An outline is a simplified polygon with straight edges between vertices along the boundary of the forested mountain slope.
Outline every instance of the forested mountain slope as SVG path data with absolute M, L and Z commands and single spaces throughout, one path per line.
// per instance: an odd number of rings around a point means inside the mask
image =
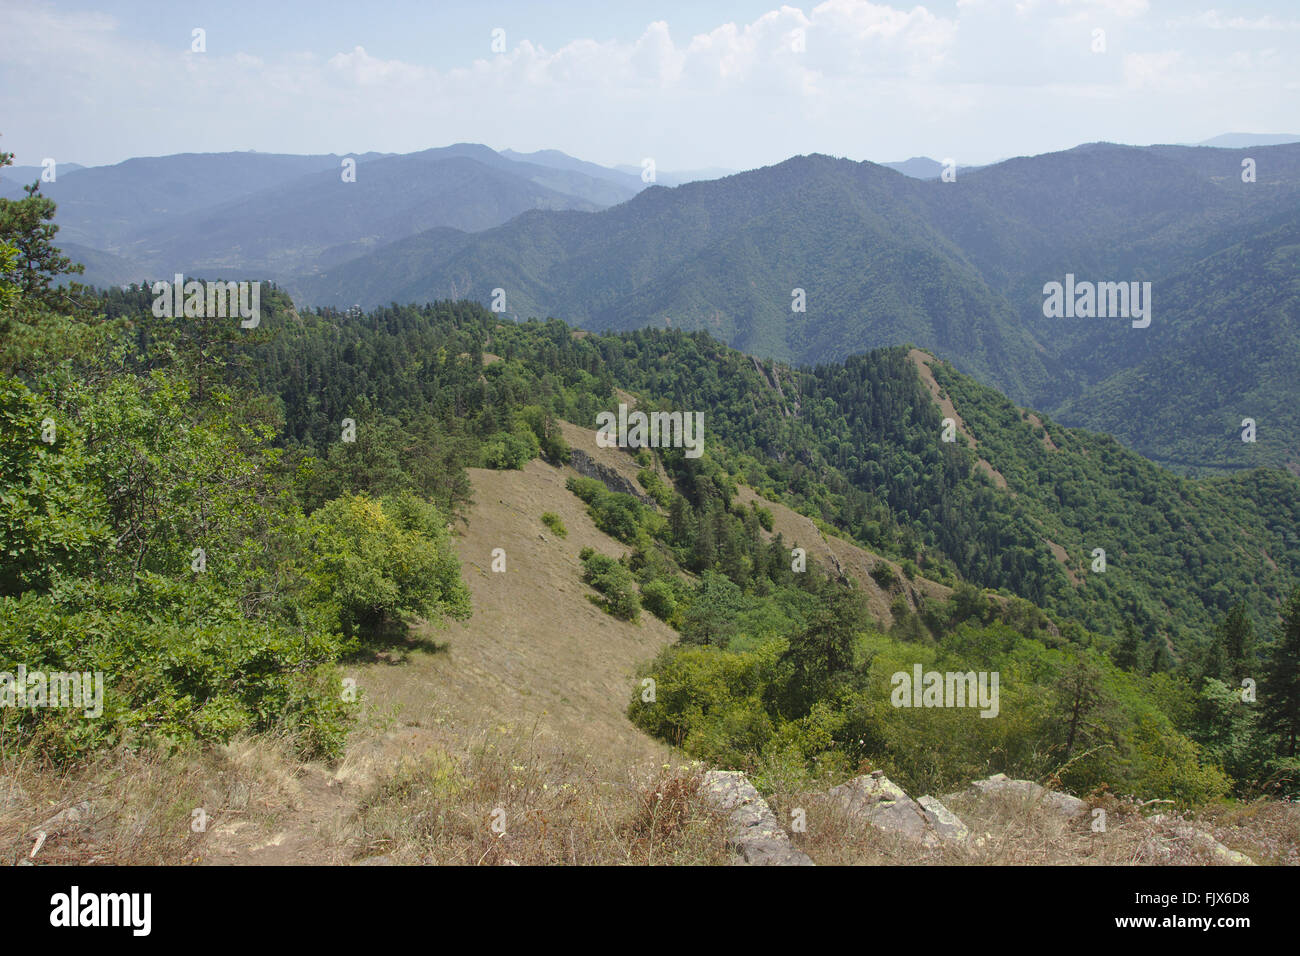
M 557 315 L 591 330 L 660 327 L 704 330 L 751 354 L 803 362 L 838 361 L 870 348 L 915 342 L 1025 404 L 1046 409 L 1075 424 L 1103 424 L 1144 454 L 1188 464 L 1225 465 L 1300 462 L 1296 431 L 1286 427 L 1291 379 L 1285 366 L 1253 360 L 1257 353 L 1293 339 L 1300 321 L 1292 296 L 1289 237 L 1300 217 L 1300 145 L 1227 149 L 1090 145 L 1063 152 L 1008 161 L 959 174 L 955 183 L 915 180 L 879 166 L 813 155 L 716 181 L 647 190 L 625 204 L 593 214 L 533 212 L 469 238 L 436 233 L 412 237 L 289 285 L 307 301 L 340 305 L 427 301 L 464 295 L 488 304 L 500 288 L 506 314 L 516 317 Z M 1045 318 L 1043 286 L 1069 274 L 1088 282 L 1152 282 L 1152 323 L 1136 330 L 1127 318 Z M 1227 406 L 1237 400 L 1254 405 L 1253 417 L 1274 423 L 1267 442 L 1246 450 L 1221 446 Z M 1096 409 L 1124 402 L 1153 408 L 1151 415 L 1128 423 Z M 1221 330 L 1230 317 L 1234 328 L 1270 325 L 1225 352 Z M 1191 369 L 1209 369 L 1218 389 L 1199 388 Z M 1254 162 L 1255 181 L 1242 182 L 1244 159 Z M 1178 430 L 1167 421 L 1175 408 L 1188 419 Z
M 288 436 L 328 448 L 341 418 L 356 415 L 361 403 L 384 415 L 430 415 L 447 434 L 422 445 L 421 466 L 438 472 L 439 502 L 454 506 L 458 447 L 480 442 L 503 426 L 487 397 L 501 389 L 534 403 L 518 374 L 565 398 L 554 414 L 594 427 L 596 412 L 608 406 L 615 384 L 661 407 L 704 411 L 709 454 L 758 489 L 817 515 L 880 554 L 913 561 L 942 581 L 958 576 L 981 586 L 1006 589 L 1090 630 L 1116 635 L 1125 621 L 1135 623 L 1153 646 L 1167 637 L 1178 654 L 1192 654 L 1231 605 L 1245 599 L 1261 624 L 1269 620 L 1300 568 L 1300 481 L 1274 469 L 1257 469 L 1224 479 L 1191 480 L 1163 470 L 1104 435 L 1072 430 L 1018 408 L 1003 396 L 935 360 L 928 364 L 978 448 L 942 441 L 941 410 L 903 347 L 854 356 L 845 363 L 798 369 L 758 361 L 698 333 L 642 331 L 617 336 L 577 335 L 560 322 L 511 324 L 473 306 L 383 309 L 364 317 L 304 314 L 281 329 L 273 343 L 249 355 L 265 388 L 282 397 Z M 487 349 L 506 360 L 481 369 L 470 359 Z M 1107 552 L 1106 572 L 1091 572 L 1095 547 Z M 1007 484 L 1001 488 L 981 459 Z

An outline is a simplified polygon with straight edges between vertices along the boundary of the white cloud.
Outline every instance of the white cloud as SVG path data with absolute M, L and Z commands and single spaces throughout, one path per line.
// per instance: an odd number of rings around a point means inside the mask
M 1296 34 L 1274 18 L 1223 17 L 1212 10 L 1186 20 L 1181 30 L 1151 16 L 1146 0 L 962 0 L 940 13 L 920 4 L 827 0 L 806 10 L 782 5 L 746 23 L 723 23 L 696 35 L 674 34 L 671 21 L 651 21 L 636 37 L 611 40 L 576 37 L 552 49 L 512 34 L 509 50 L 455 65 L 408 61 L 373 54 L 364 47 L 257 55 L 217 51 L 192 55 L 186 41 L 170 48 L 130 33 L 109 15 L 60 12 L 48 3 L 0 6 L 0 132 L 22 162 L 48 154 L 91 163 L 180 150 L 402 151 L 466 140 L 525 149 L 552 147 L 607 163 L 655 155 L 661 168 L 709 165 L 748 166 L 814 150 L 881 160 L 928 152 L 974 162 L 1090 139 L 1188 140 L 1239 127 L 1242 91 L 1250 91 L 1261 129 L 1293 126 L 1283 96 L 1261 96 L 1260 90 L 1294 90 L 1300 77 Z M 1107 53 L 1090 51 L 1094 27 L 1107 29 Z

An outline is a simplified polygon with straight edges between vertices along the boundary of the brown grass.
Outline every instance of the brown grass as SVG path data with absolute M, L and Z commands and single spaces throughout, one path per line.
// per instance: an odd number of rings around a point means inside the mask
M 821 794 L 778 794 L 769 800 L 780 819 L 787 820 L 796 806 L 806 811 L 807 831 L 791 834 L 794 844 L 820 865 L 1222 865 L 1223 861 L 1176 833 L 1177 819 L 1154 824 L 1146 818 L 1154 808 L 1103 794 L 1089 803 L 1106 811 L 1105 832 L 1092 831 L 1092 814 L 1070 819 L 1012 792 L 985 797 L 967 793 L 940 798 L 971 830 L 971 841 L 926 848 L 882 831 L 848 814 L 836 801 Z M 1299 846 L 1296 805 L 1273 803 L 1223 808 L 1236 827 L 1214 826 L 1203 816 L 1186 821 L 1209 832 L 1230 848 L 1247 854 L 1260 863 L 1294 863 Z M 1262 848 L 1267 839 L 1276 850 L 1271 856 L 1250 850 Z
M 913 611 L 917 604 L 912 597 L 912 590 L 939 601 L 946 600 L 953 592 L 946 586 L 918 575 L 914 580 L 908 581 L 899 563 L 876 554 L 842 538 L 823 534 L 812 520 L 782 504 L 767 500 L 748 487 L 743 485 L 738 488 L 737 500 L 747 507 L 753 502 L 771 511 L 773 516 L 773 532 L 761 532 L 767 541 L 779 533 L 788 548 L 803 547 L 810 560 L 816 561 L 831 574 L 838 568 L 856 581 L 867 603 L 869 612 L 880 627 L 887 629 L 894 622 L 889 608 L 895 595 L 882 588 L 869 572 L 880 561 L 892 567 L 898 581 L 903 582 L 901 591 Z
M 191 828 L 196 808 L 204 810 L 209 834 L 224 821 L 248 812 L 245 795 L 254 787 L 264 788 L 270 777 L 234 761 L 229 748 L 166 754 L 150 750 L 133 751 L 123 748 L 105 753 L 80 767 L 60 770 L 12 754 L 0 767 L 0 794 L 9 793 L 10 800 L 0 800 L 0 859 L 9 864 L 31 859 L 40 864 L 172 864 L 197 861 L 207 836 Z M 46 824 L 60 812 L 89 803 L 90 811 L 80 819 Z M 256 744 L 259 751 L 272 750 L 276 745 L 269 736 Z M 33 858 L 41 828 L 47 834 Z
M 534 735 L 515 731 L 489 735 L 468 752 L 457 756 L 433 750 L 377 784 L 365 798 L 357 814 L 358 860 L 382 856 L 385 862 L 448 865 L 692 865 L 728 863 L 722 819 L 698 800 L 699 769 L 686 766 L 612 767 L 594 759 L 550 747 Z
M 1216 805 L 1201 809 L 1192 820 L 1196 825 L 1208 830 L 1223 844 L 1251 856 L 1259 864 L 1300 866 L 1300 803 L 1270 800 L 1257 800 L 1246 803 Z

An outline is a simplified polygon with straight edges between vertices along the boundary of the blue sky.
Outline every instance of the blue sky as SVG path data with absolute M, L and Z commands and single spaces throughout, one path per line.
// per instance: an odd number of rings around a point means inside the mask
M 90 164 L 184 151 L 401 152 L 464 141 L 526 151 L 552 147 L 595 162 L 636 164 L 651 156 L 662 170 L 716 166 L 743 169 L 814 151 L 885 162 L 922 154 L 970 163 L 1065 148 L 1087 141 L 1194 142 L 1223 132 L 1300 133 L 1300 4 L 1285 2 L 1200 3 L 1153 0 L 953 0 L 925 4 L 835 0 L 799 6 L 767 2 L 700 3 L 518 2 L 366 2 L 85 3 L 0 1 L 0 146 L 31 165 L 47 157 Z M 206 52 L 191 51 L 195 27 L 206 30 Z M 504 31 L 503 50 L 491 48 L 495 29 Z

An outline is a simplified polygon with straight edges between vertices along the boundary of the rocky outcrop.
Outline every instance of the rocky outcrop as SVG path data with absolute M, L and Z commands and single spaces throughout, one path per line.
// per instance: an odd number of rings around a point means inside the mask
M 94 810 L 93 805 L 88 801 L 83 800 L 56 813 L 31 830 L 30 834 L 34 836 L 41 832 L 51 836 L 71 830 L 87 826 L 92 819 Z
M 969 830 L 961 820 L 939 800 L 927 795 L 921 797 L 916 801 L 934 832 L 942 839 L 957 842 L 968 840 L 971 835 Z
M 1089 802 L 1063 792 L 1051 790 L 1035 782 L 1011 778 L 1001 773 L 972 783 L 965 792 L 946 795 L 943 800 L 927 795 L 914 800 L 881 771 L 873 771 L 827 791 L 825 795 L 838 803 L 850 816 L 920 847 L 933 848 L 946 844 L 964 846 L 975 852 L 986 846 L 989 835 L 976 836 L 945 803 L 973 798 L 1013 800 L 1072 822 L 1085 822 L 1092 812 Z M 1145 819 L 1150 828 L 1146 837 L 1147 855 L 1170 862 L 1186 862 L 1186 853 L 1179 853 L 1179 846 L 1191 848 L 1214 864 L 1256 866 L 1250 856 L 1222 845 L 1212 834 L 1178 817 L 1158 814 Z
M 89 827 L 94 813 L 94 806 L 88 801 L 83 800 L 58 812 L 30 830 L 28 835 L 35 841 L 28 855 L 29 860 L 35 859 L 45 845 L 47 839 Z
M 938 800 L 928 795 L 914 802 L 899 786 L 888 779 L 881 770 L 870 774 L 858 777 L 827 792 L 851 815 L 861 818 L 880 830 L 896 834 L 910 841 L 929 847 L 937 846 L 942 842 L 961 842 L 971 836 L 962 821 Z
M 1017 796 L 1024 800 L 1035 802 L 1066 817 L 1073 818 L 1087 813 L 1090 807 L 1084 800 L 1061 792 L 1049 790 L 1034 782 L 1009 778 L 1004 774 L 996 774 L 986 779 L 973 782 L 970 787 L 971 791 L 984 796 L 1009 794 Z
M 714 770 L 706 773 L 701 786 L 701 794 L 707 802 L 728 814 L 728 838 L 745 864 L 753 865 L 778 866 L 809 866 L 814 865 L 807 855 L 793 847 L 789 837 L 766 802 L 748 780 L 743 772 Z
M 600 481 L 613 492 L 629 494 L 638 499 L 642 504 L 653 505 L 653 500 L 629 480 L 612 468 L 595 460 L 581 449 L 571 448 L 570 464 L 581 476 L 595 479 Z
M 0 776 L 0 812 L 13 808 L 20 808 L 25 806 L 29 803 L 30 799 L 26 791 L 15 780 Z
M 868 775 L 858 777 L 830 790 L 827 795 L 837 800 L 850 815 L 862 819 L 880 829 L 926 845 L 935 845 L 938 841 L 929 824 L 922 809 L 897 785 L 884 776 L 883 771 L 874 771 Z
M 1253 866 L 1258 864 L 1247 855 L 1224 846 L 1210 834 L 1178 819 L 1161 814 L 1157 814 L 1148 818 L 1148 823 L 1169 828 L 1175 838 L 1186 842 L 1210 855 L 1213 859 L 1226 865 L 1238 865 Z

